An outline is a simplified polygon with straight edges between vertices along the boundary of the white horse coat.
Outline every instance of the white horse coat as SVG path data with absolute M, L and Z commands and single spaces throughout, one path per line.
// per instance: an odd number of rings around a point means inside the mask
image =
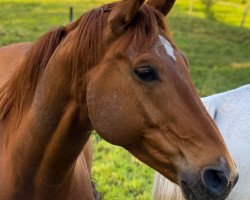
M 234 187 L 227 200 L 250 200 L 250 85 L 246 85 L 237 89 L 226 92 L 213 95 L 202 99 L 202 101 L 211 116 L 215 121 L 222 134 L 226 144 L 231 154 L 234 159 L 239 171 L 239 180 L 235 187 Z M 155 177 L 154 187 L 153 192 L 153 200 L 183 200 L 184 198 L 179 187 L 158 173 L 157 173 Z

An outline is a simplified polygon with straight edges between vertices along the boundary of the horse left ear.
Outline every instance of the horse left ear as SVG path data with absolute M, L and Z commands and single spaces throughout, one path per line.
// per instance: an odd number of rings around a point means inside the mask
M 167 16 L 168 14 L 171 10 L 176 0 L 148 0 L 147 4 L 161 12 L 164 16 Z
M 119 36 L 124 30 L 127 24 L 128 25 L 130 23 L 140 8 L 143 4 L 145 0 L 120 0 L 115 6 L 111 12 L 108 19 L 108 26 L 109 30 L 108 34 L 112 34 L 112 36 Z

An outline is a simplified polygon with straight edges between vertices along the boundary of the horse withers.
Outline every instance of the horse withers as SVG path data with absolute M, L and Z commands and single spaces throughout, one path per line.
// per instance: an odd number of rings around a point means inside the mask
M 221 131 L 228 148 L 234 159 L 238 168 L 240 176 L 237 184 L 230 194 L 227 199 L 230 200 L 246 200 L 250 199 L 250 175 L 249 171 L 250 167 L 250 121 L 250 85 L 246 85 L 237 89 L 213 95 L 202 99 L 202 101 L 208 111 L 210 115 L 215 121 Z M 168 180 L 164 177 L 158 173 L 156 173 L 153 194 L 153 200 L 183 200 L 184 198 L 180 189 L 177 185 Z
M 236 182 L 238 176 L 236 168 L 219 131 L 199 99 L 189 73 L 186 59 L 170 38 L 164 19 L 174 4 L 174 0 L 162 1 L 149 0 L 146 5 L 143 0 L 123 0 L 116 3 L 112 3 L 90 11 L 86 13 L 74 22 L 64 27 L 60 27 L 45 34 L 35 44 L 19 44 L 1 49 L 1 77 L 0 104 L 0 146 L 0 170 L 0 195 L 0 200 L 19 199 L 94 199 L 89 172 L 91 155 L 81 152 L 86 147 L 92 130 L 96 130 L 100 136 L 110 143 L 124 147 L 136 157 L 171 180 L 180 185 L 187 199 L 225 199 Z

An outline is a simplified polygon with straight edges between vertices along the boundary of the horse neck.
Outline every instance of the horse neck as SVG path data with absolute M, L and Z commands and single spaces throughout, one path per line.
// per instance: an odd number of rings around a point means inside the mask
M 17 198 L 27 195 L 31 196 L 34 195 L 44 199 L 53 198 L 60 192 L 61 195 L 67 192 L 66 188 L 70 188 L 69 185 L 73 178 L 75 171 L 75 167 L 77 159 L 81 153 L 84 146 L 90 135 L 91 125 L 88 119 L 86 104 L 83 97 L 83 103 L 74 97 L 73 85 L 77 85 L 70 74 L 73 74 L 72 68 L 67 61 L 66 57 L 69 41 L 61 44 L 53 54 L 42 75 L 37 85 L 35 95 L 31 104 L 22 117 L 20 124 L 9 142 L 8 146 L 11 152 L 9 158 L 12 168 L 12 180 L 15 184 L 17 192 Z M 11 121 L 7 127 L 12 126 Z M 12 132 L 7 130 L 4 132 Z

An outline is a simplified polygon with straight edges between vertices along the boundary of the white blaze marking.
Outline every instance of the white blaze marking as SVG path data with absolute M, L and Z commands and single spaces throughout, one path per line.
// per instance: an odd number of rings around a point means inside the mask
M 163 36 L 159 35 L 160 42 L 161 42 L 165 49 L 168 55 L 171 56 L 176 62 L 176 58 L 174 54 L 174 50 L 172 46 Z

